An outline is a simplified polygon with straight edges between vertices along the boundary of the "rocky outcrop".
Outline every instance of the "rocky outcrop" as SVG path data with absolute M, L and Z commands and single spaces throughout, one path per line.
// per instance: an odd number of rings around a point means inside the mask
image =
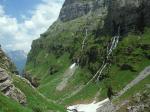
M 13 71 L 17 70 L 16 69 L 16 68 L 12 62 L 10 60 L 5 54 L 1 48 L 1 44 L 0 46 L 0 67 L 6 70 Z
M 144 90 L 135 94 L 136 95 L 131 96 L 131 99 L 127 101 L 123 101 L 121 104 L 117 105 L 115 110 L 114 111 L 114 112 L 118 111 L 116 112 L 123 112 L 121 111 L 125 112 L 123 111 L 130 112 L 149 112 L 150 108 L 150 90 L 149 92 L 150 87 L 149 84 L 147 85 L 145 85 Z
M 24 104 L 22 105 L 26 104 L 26 96 L 23 94 L 25 93 L 23 93 L 17 88 L 13 85 L 12 80 L 10 76 L 8 74 L 4 69 L 0 68 L 0 91 L 5 95 L 9 97 L 10 97 L 15 100 L 21 104 Z
M 75 19 L 79 17 L 83 16 L 89 13 L 90 12 L 94 11 L 98 9 L 103 8 L 108 5 L 108 1 L 110 0 L 66 0 L 61 10 L 59 17 L 60 20 L 64 22 Z
M 32 74 L 26 72 L 24 73 L 23 74 L 24 78 L 28 80 L 33 87 L 37 88 L 40 84 L 39 81 L 40 83 L 40 79 L 36 77 L 32 77 L 31 78 Z
M 128 112 L 149 112 L 150 106 L 150 91 L 146 90 L 141 93 L 135 93 L 137 94 L 132 97 L 132 101 L 130 102 L 130 106 L 127 107 Z

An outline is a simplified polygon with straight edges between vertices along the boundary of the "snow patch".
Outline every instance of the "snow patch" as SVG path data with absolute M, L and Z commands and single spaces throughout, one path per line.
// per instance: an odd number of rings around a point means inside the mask
M 76 110 L 80 112 L 97 112 L 97 108 L 98 109 L 104 105 L 106 103 L 110 101 L 108 98 L 100 102 L 95 103 L 97 102 L 95 101 L 90 104 L 81 104 L 70 106 L 67 108 L 67 111 L 70 112 L 75 112 L 72 110 Z

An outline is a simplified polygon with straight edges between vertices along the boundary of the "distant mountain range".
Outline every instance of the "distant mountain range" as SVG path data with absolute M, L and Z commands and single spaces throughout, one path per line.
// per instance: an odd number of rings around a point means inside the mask
M 22 73 L 23 70 L 26 62 L 27 56 L 27 54 L 22 50 L 16 50 L 14 51 L 7 51 L 7 54 L 16 66 L 18 71 L 20 72 L 18 73 Z

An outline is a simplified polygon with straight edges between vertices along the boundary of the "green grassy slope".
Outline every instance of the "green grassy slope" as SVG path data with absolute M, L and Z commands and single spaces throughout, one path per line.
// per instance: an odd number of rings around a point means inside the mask
M 103 21 L 104 17 L 98 17 L 96 12 L 76 19 L 72 21 L 70 21 L 63 23 L 59 21 L 55 22 L 49 29 L 47 32 L 41 35 L 41 38 L 33 42 L 32 47 L 32 49 L 28 56 L 28 60 L 26 68 L 26 71 L 30 73 L 31 74 L 30 76 L 34 78 L 37 77 L 40 85 L 38 88 L 39 91 L 49 98 L 53 99 L 54 100 L 59 100 L 61 99 L 72 92 L 76 88 L 81 84 L 85 84 L 91 77 L 90 72 L 87 67 L 84 68 L 80 66 L 74 76 L 77 78 L 73 83 L 71 79 L 65 90 L 61 92 L 55 90 L 56 87 L 61 80 L 66 69 L 68 69 L 71 64 L 81 55 L 80 50 L 81 52 L 81 48 L 82 42 L 85 36 L 85 27 L 88 27 L 89 30 L 88 35 L 89 40 L 88 41 L 89 45 L 87 49 L 86 48 L 86 52 L 88 52 L 88 50 L 94 48 L 92 47 L 100 46 L 100 49 L 103 49 L 102 45 L 92 45 L 94 42 L 94 38 L 92 32 L 97 29 L 97 27 L 101 26 L 102 28 L 103 24 Z M 53 68 L 57 71 L 51 74 L 50 73 L 50 68 Z M 88 15 L 88 20 L 86 19 L 87 17 Z M 78 77 L 75 76 L 80 76 Z
M 112 66 L 109 72 L 109 77 L 99 83 L 97 83 L 93 84 L 88 87 L 85 88 L 80 92 L 74 96 L 68 99 L 66 99 L 65 103 L 67 104 L 72 103 L 78 101 L 84 102 L 85 99 L 85 101 L 87 100 L 89 101 L 93 99 L 98 91 L 99 89 L 100 91 L 99 100 L 106 98 L 107 96 L 107 86 L 111 85 L 114 91 L 118 92 L 123 88 L 131 81 L 146 67 L 150 65 L 150 61 L 149 57 L 146 57 L 150 54 L 149 51 L 149 47 L 148 50 L 145 46 L 145 49 L 141 48 L 141 46 L 146 45 L 150 45 L 150 40 L 149 36 L 150 34 L 150 30 L 148 29 L 146 29 L 144 34 L 139 36 L 141 37 L 140 38 L 136 38 L 140 35 L 130 34 L 122 39 L 119 44 L 113 55 L 114 55 Z M 124 64 L 129 64 L 132 68 L 133 66 L 134 71 L 133 71 L 129 69 L 122 69 L 121 65 L 123 65 Z M 132 48 L 132 52 L 128 53 L 127 49 L 129 49 L 129 47 Z M 76 80 L 76 82 L 79 82 L 79 80 Z M 73 77 L 73 78 L 74 79 L 76 76 Z M 86 79 L 81 79 L 84 80 Z
M 39 92 L 33 88 L 24 80 L 17 76 L 16 75 L 16 74 L 11 73 L 13 69 L 12 70 L 13 66 L 15 70 L 15 68 L 13 64 L 12 64 L 10 59 L 8 58 L 7 57 L 0 47 L 0 67 L 1 67 L 6 70 L 6 71 L 10 77 L 13 82 L 14 86 L 22 91 L 25 95 L 27 99 L 27 104 L 24 106 L 18 103 L 10 98 L 5 96 L 0 92 L 0 112 L 47 112 L 51 111 L 58 112 L 64 112 L 66 111 L 65 108 L 46 99 L 46 98 L 39 94 Z M 2 83 L 1 81 L 0 83 Z
M 100 67 L 102 63 L 106 58 L 107 45 L 110 43 L 112 37 L 107 35 L 103 35 L 104 20 L 107 14 L 105 9 L 101 16 L 98 11 L 91 12 L 84 16 L 69 21 L 63 22 L 58 19 L 44 34 L 41 34 L 41 37 L 32 43 L 32 48 L 28 56 L 28 62 L 27 60 L 26 70 L 29 74 L 26 77 L 32 81 L 31 79 L 36 79 L 36 84 L 38 81 L 38 85 L 37 89 L 48 98 L 49 98 L 58 102 L 63 99 L 62 104 L 66 105 L 78 102 L 91 102 L 95 96 L 95 95 L 99 93 L 98 97 L 100 100 L 106 97 L 107 88 L 110 84 L 112 86 L 114 91 L 118 92 L 127 84 L 137 76 L 141 70 L 148 66 L 150 62 L 149 49 L 150 38 L 149 37 L 150 33 L 150 29 L 146 29 L 144 33 L 142 34 L 136 32 L 127 34 L 121 37 L 117 49 L 113 53 L 110 59 L 111 67 L 104 72 L 102 77 L 98 83 L 94 81 L 88 86 L 84 88 L 78 93 L 66 99 L 65 98 L 72 94 L 81 86 L 85 84 L 90 80 Z M 79 66 L 75 73 L 69 81 L 67 85 L 63 91 L 57 91 L 56 89 L 57 85 L 61 82 L 65 71 L 68 69 L 71 64 L 75 62 L 79 57 L 80 59 Z M 87 38 L 83 52 L 81 50 L 82 43 L 86 34 L 86 28 L 88 31 Z
M 27 103 L 28 101 L 27 106 L 29 108 L 33 110 L 31 111 L 38 112 L 42 112 L 55 111 L 62 112 L 66 112 L 64 107 L 61 106 L 56 104 L 49 100 L 48 100 L 39 94 L 39 92 L 31 87 L 27 82 L 21 79 L 16 76 L 13 76 L 15 86 L 19 88 L 26 96 L 27 98 Z
M 106 93 L 107 87 L 108 85 L 112 85 L 113 89 L 118 92 L 127 84 L 137 76 L 139 72 L 143 70 L 146 66 L 148 66 L 150 62 L 149 57 L 149 52 L 148 48 L 144 48 L 143 46 L 149 46 L 150 41 L 149 37 L 150 33 L 150 29 L 146 29 L 144 34 L 141 35 L 137 34 L 130 34 L 119 41 L 118 48 L 114 51 L 112 59 L 112 66 L 109 72 L 109 78 L 108 78 L 104 80 L 99 83 L 93 83 L 89 86 L 83 89 L 82 91 L 75 95 L 63 101 L 63 104 L 67 105 L 72 103 L 81 102 L 91 102 L 99 90 L 101 90 L 100 93 L 99 98 L 102 99 L 106 97 Z M 39 60 L 38 64 L 40 65 L 33 67 L 33 63 L 34 62 L 30 61 L 27 66 L 27 70 L 33 74 L 33 76 L 37 76 L 41 78 L 40 84 L 42 84 L 37 89 L 47 97 L 54 100 L 58 101 L 64 98 L 69 95 L 74 91 L 81 85 L 85 84 L 92 76 L 92 72 L 89 70 L 89 66 L 88 65 L 80 66 L 75 73 L 68 83 L 67 87 L 62 91 L 61 92 L 56 90 L 56 87 L 62 79 L 64 71 L 71 65 L 70 52 L 68 53 L 67 51 L 58 57 L 57 58 L 55 54 L 49 53 L 43 49 L 40 52 L 37 56 L 36 60 Z M 101 50 L 103 45 L 103 43 L 97 43 L 93 40 L 94 36 L 91 34 L 88 41 L 87 42 L 87 47 L 85 50 L 85 52 L 89 50 L 93 46 Z M 52 65 L 56 65 L 55 66 L 58 70 L 59 71 L 53 74 L 52 75 L 48 74 L 48 68 Z M 110 37 L 101 37 L 101 40 L 97 39 L 97 41 L 105 41 L 109 40 Z M 122 68 L 126 63 L 130 67 L 128 68 Z M 105 57 L 101 57 L 97 54 L 97 58 L 103 59 Z M 97 67 L 96 65 L 99 61 L 97 59 L 97 62 L 92 64 Z
M 121 108 L 116 112 L 126 112 L 126 110 L 128 106 L 128 105 L 132 105 L 133 106 L 137 104 L 135 103 L 139 103 L 135 100 L 135 97 L 139 97 L 137 98 L 143 101 L 140 102 L 150 103 L 149 102 L 145 102 L 149 100 L 149 95 L 150 91 L 148 86 L 150 83 L 150 76 L 149 76 L 143 80 L 136 85 L 130 89 L 124 94 L 119 98 L 113 102 L 117 105 L 120 104 L 124 101 L 128 101 L 127 100 L 130 102 L 125 105 L 121 106 Z M 149 107 L 148 107 L 144 109 L 144 112 L 149 112 Z M 140 97 L 135 95 L 139 94 L 141 95 Z
M 18 103 L 11 99 L 5 96 L 1 93 L 0 94 L 0 112 L 32 112 L 32 110 L 27 108 L 28 107 L 24 107 Z

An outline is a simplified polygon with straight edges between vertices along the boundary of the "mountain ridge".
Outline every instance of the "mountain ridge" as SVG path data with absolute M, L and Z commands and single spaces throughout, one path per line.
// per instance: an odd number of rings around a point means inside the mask
M 65 105 L 75 104 L 77 102 L 90 102 L 94 99 L 95 95 L 99 92 L 98 99 L 101 100 L 107 97 L 107 89 L 111 86 L 118 92 L 127 84 L 136 77 L 137 74 L 149 65 L 149 35 L 149 25 L 150 21 L 148 21 L 149 15 L 149 5 L 150 5 L 148 0 L 135 0 L 129 1 L 121 0 L 123 1 L 113 0 L 114 1 L 106 0 L 99 0 L 95 1 L 89 0 L 88 1 L 80 0 L 72 1 L 74 0 L 66 0 L 63 6 L 58 19 L 53 25 L 51 25 L 47 31 L 41 35 L 39 39 L 33 41 L 32 48 L 28 56 L 26 68 L 27 73 L 25 77 L 35 84 L 38 90 L 48 98 L 52 99 Z M 59 91 L 57 90 L 57 86 L 62 82 L 65 76 L 65 72 L 73 63 L 77 63 L 78 67 L 73 75 L 69 74 L 68 77 L 72 76 L 67 83 L 63 90 Z M 108 48 L 110 48 L 112 43 L 115 36 L 120 38 L 117 41 L 118 45 L 109 56 L 107 59 Z M 98 75 L 94 76 L 101 67 L 104 68 Z M 89 86 L 79 89 L 85 85 L 93 78 L 94 78 L 89 84 Z M 143 13 L 145 15 L 143 19 L 142 17 Z M 100 4 L 96 4 L 97 1 Z M 108 66 L 102 66 L 106 64 Z M 71 97 L 67 97 L 71 95 Z

